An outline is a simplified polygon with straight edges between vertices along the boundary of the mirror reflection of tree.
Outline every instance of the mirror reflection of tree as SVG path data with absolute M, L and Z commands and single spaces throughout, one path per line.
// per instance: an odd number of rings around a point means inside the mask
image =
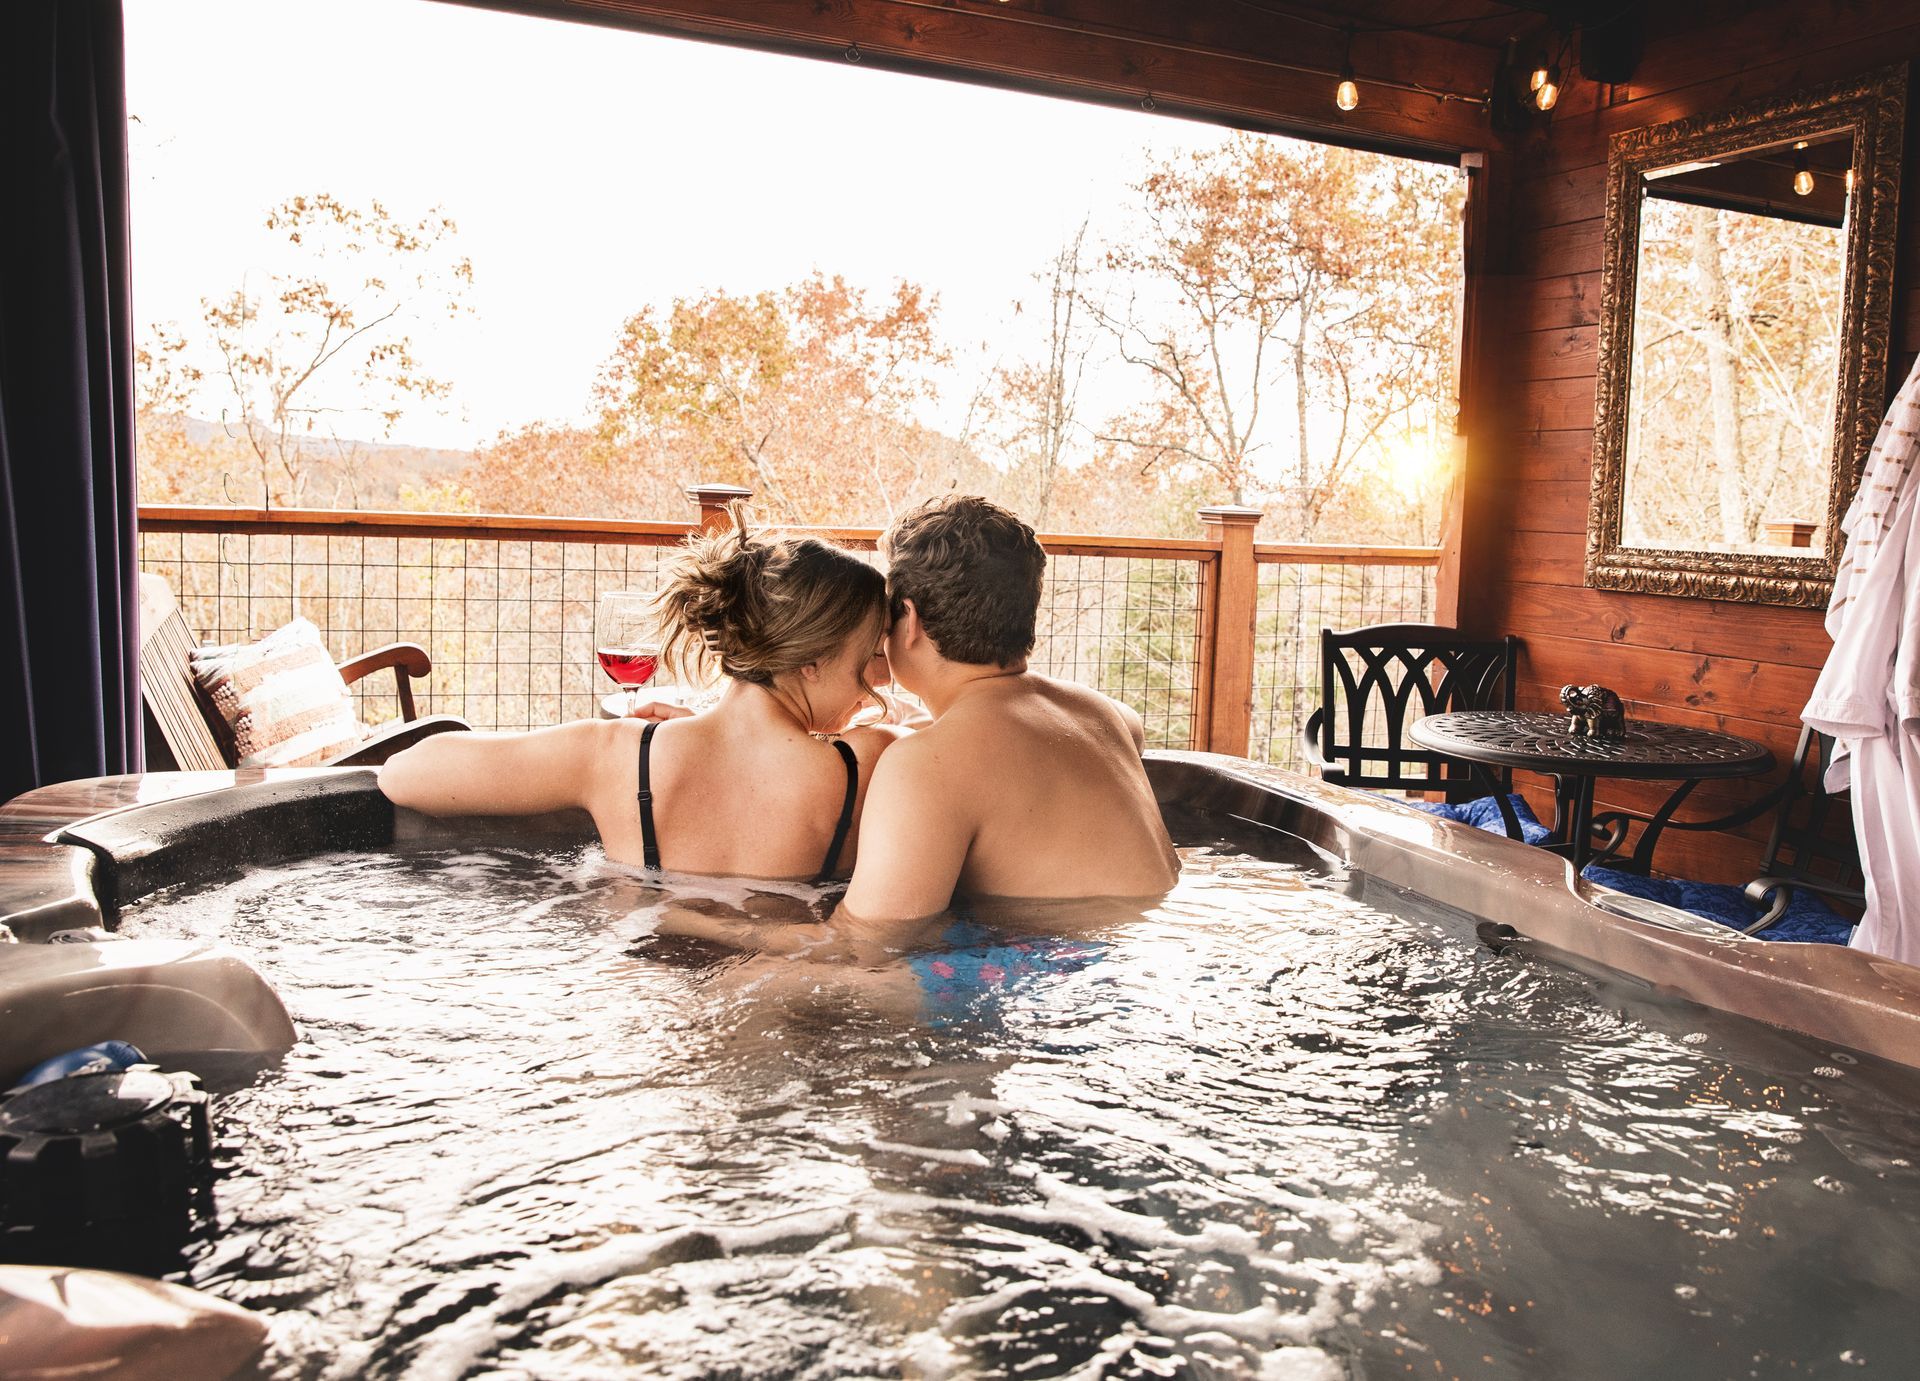
M 1825 516 L 1846 247 L 1845 230 L 1650 198 L 1643 205 L 1623 536 L 1629 545 L 1743 547 L 1766 542 L 1762 524 L 1771 521 L 1821 522 Z

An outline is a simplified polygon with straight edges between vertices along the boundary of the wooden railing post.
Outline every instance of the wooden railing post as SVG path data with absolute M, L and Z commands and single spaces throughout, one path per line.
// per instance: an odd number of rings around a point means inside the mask
M 1199 512 L 1206 538 L 1218 547 L 1218 558 L 1205 568 L 1201 600 L 1204 702 L 1196 706 L 1195 745 L 1212 751 L 1244 756 L 1248 751 L 1252 712 L 1254 645 L 1257 592 L 1254 533 L 1262 514 L 1258 509 L 1227 505 L 1202 507 Z
M 751 498 L 753 490 L 739 486 L 727 484 L 702 484 L 689 487 L 686 491 L 688 498 L 699 506 L 701 527 L 709 534 L 724 531 L 731 527 L 731 518 L 726 507 L 731 501 Z

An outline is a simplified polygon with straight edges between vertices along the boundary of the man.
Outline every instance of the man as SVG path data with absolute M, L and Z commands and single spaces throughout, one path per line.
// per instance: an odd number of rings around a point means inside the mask
M 1144 736 L 1140 716 L 1097 692 L 1028 671 L 1046 558 L 1031 528 L 1008 511 L 980 497 L 951 495 L 929 501 L 899 518 L 882 538 L 892 616 L 886 648 L 896 682 L 925 702 L 934 722 L 890 746 L 877 765 L 864 812 L 855 873 L 841 910 L 842 921 L 870 936 L 945 910 L 955 896 L 1044 898 L 1158 895 L 1173 885 L 1179 866 L 1140 759 Z

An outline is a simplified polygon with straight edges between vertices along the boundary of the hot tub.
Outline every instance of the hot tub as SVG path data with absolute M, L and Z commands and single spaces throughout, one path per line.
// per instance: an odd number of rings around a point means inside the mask
M 1685 912 L 1591 884 L 1555 856 L 1418 812 L 1384 795 L 1359 792 L 1223 755 L 1163 752 L 1150 755 L 1149 769 L 1163 805 L 1225 816 L 1312 844 L 1351 872 L 1363 889 L 1398 891 L 1476 918 L 1488 943 L 1519 946 L 1557 961 L 1609 972 L 1662 992 L 1920 1069 L 1920 970 L 1837 946 L 1776 943 L 1745 937 Z M 26 1038 L 23 990 L 84 992 L 97 1002 L 108 989 L 168 986 L 154 976 L 164 967 L 201 1001 L 179 997 L 163 1010 L 171 1027 L 148 1035 L 159 1050 L 285 1048 L 292 1035 L 271 996 L 231 956 L 207 949 L 163 950 L 117 941 L 89 945 L 78 932 L 110 926 L 119 908 L 159 890 L 322 850 L 384 846 L 395 839 L 395 811 L 378 792 L 372 769 L 279 772 L 159 774 L 67 784 L 22 796 L 0 812 L 0 921 L 28 945 L 59 934 L 68 941 L 55 953 L 26 949 L 0 952 L 0 1008 L 13 1028 L 0 1058 L 0 1082 L 23 1067 L 30 1053 L 107 1024 L 151 1033 L 153 1022 L 135 1013 L 59 1018 L 44 1040 Z M 401 839 L 445 829 L 402 811 Z
M 1911 971 L 1826 947 L 1766 945 L 1584 887 L 1557 858 L 1369 796 L 1207 754 L 1154 754 L 1149 767 L 1188 868 L 1180 889 L 1151 913 L 1072 930 L 1034 918 L 1033 964 L 974 965 L 976 1000 L 933 1012 L 902 965 L 843 975 L 661 941 L 652 924 L 669 904 L 806 914 L 808 889 L 685 880 L 671 889 L 603 863 L 587 835 L 395 817 L 364 770 L 216 782 L 100 786 L 114 813 L 43 830 L 64 859 L 0 956 L 0 976 L 92 905 L 134 945 L 223 948 L 281 992 L 301 1033 L 278 1064 L 203 1062 L 229 1149 L 219 1233 L 195 1244 L 183 1282 L 272 1316 L 276 1375 L 1237 1375 L 1241 1376 L 1795 1374 L 1858 1362 L 1899 1375 L 1920 1363 L 1907 1300 L 1920 1263 L 1920 1152 Z M 1075 945 L 1073 964 L 1043 962 L 1053 943 Z

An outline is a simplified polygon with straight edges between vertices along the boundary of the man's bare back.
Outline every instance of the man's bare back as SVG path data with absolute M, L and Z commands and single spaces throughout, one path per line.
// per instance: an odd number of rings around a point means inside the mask
M 901 923 L 936 915 L 962 897 L 1068 898 L 1159 895 L 1173 884 L 1179 868 L 1140 759 L 1142 736 L 1138 715 L 1094 691 L 1029 672 L 1046 559 L 1031 527 L 1009 511 L 979 497 L 955 494 L 932 499 L 896 518 L 883 537 L 891 614 L 886 650 L 895 680 L 923 700 L 935 722 L 896 744 L 876 769 L 861 830 L 860 857 L 840 914 L 867 939 L 885 942 L 911 930 Z
M 943 911 L 954 897 L 1066 897 L 1158 895 L 1173 885 L 1179 867 L 1141 762 L 1138 717 L 1095 691 L 1025 671 L 984 677 L 967 685 L 931 726 L 896 744 L 876 770 L 862 833 L 862 859 L 844 905 L 849 916 L 866 921 L 905 920 Z

